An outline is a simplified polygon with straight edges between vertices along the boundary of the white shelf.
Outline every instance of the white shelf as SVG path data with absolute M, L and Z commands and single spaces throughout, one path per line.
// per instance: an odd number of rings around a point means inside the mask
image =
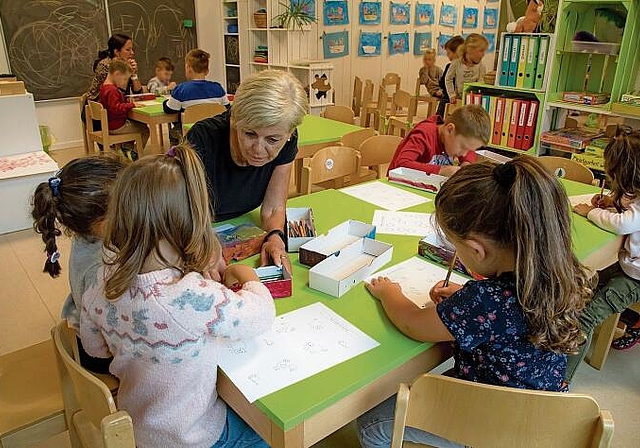
M 224 17 L 225 20 L 236 20 L 239 18 L 236 16 L 231 16 L 227 17 Z
M 235 67 L 240 68 L 240 65 L 236 64 L 227 64 L 229 63 L 225 64 L 226 66 L 231 67 Z
M 224 33 L 225 36 L 237 36 L 240 34 L 238 33 Z
M 269 29 L 265 28 L 258 28 L 252 27 L 254 28 L 249 28 L 249 31 L 263 31 L 265 32 Z
M 564 109 L 573 110 L 589 113 L 595 113 L 603 115 L 614 116 L 621 116 L 621 114 L 615 113 L 608 109 L 604 109 L 603 105 L 599 106 L 599 105 L 592 106 L 575 103 L 566 102 L 560 101 L 551 101 L 546 103 L 546 107 L 552 107 Z
M 271 64 L 267 63 L 251 62 L 250 63 L 251 65 L 260 66 L 268 66 Z

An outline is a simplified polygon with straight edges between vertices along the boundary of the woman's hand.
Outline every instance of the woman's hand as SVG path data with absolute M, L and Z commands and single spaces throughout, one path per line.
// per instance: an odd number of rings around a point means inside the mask
M 131 57 L 128 61 L 132 71 L 132 75 L 133 75 L 137 74 L 138 70 L 137 62 L 132 58 Z
M 273 234 L 263 243 L 261 251 L 261 266 L 271 265 L 272 264 L 278 266 L 284 265 L 288 272 L 292 272 L 289 256 L 286 250 L 284 242 L 277 234 Z
M 381 277 L 373 278 L 370 283 L 365 282 L 365 286 L 370 293 L 379 300 L 383 301 L 395 294 L 402 294 L 401 288 L 399 284 L 390 280 L 388 277 L 383 277 L 379 276 Z
M 610 196 L 606 195 L 597 194 L 592 197 L 591 201 L 591 205 L 594 207 L 603 208 L 607 208 L 612 207 L 614 206 L 613 201 L 613 200 Z
M 230 287 L 236 284 L 242 285 L 250 281 L 259 281 L 259 278 L 256 273 L 254 269 L 249 266 L 241 264 L 234 264 L 227 267 L 224 272 L 223 278 L 223 282 L 225 286 Z
M 429 293 L 431 300 L 436 304 L 440 303 L 440 302 L 449 297 L 462 288 L 462 285 L 457 284 L 452 282 L 449 282 L 448 286 L 444 286 L 445 281 L 441 281 L 432 287 Z
M 573 207 L 573 211 L 578 214 L 582 216 L 587 217 L 588 213 L 596 208 L 598 208 L 588 204 L 577 204 L 577 205 Z

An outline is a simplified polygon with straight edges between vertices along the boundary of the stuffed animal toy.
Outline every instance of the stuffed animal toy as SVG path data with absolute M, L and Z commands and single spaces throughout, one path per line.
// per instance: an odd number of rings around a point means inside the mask
M 531 33 L 535 31 L 541 19 L 544 6 L 543 0 L 529 0 L 527 6 L 524 16 L 519 18 L 514 22 L 509 23 L 506 28 L 507 32 L 524 33 Z

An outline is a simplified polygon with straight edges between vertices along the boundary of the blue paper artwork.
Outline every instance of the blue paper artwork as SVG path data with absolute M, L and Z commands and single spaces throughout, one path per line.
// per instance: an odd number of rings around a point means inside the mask
M 290 7 L 293 8 L 299 5 L 302 5 L 302 10 L 307 14 L 312 17 L 316 17 L 316 11 L 315 0 L 290 0 Z
M 405 25 L 410 23 L 410 6 L 408 3 L 404 4 L 400 3 L 393 3 L 393 1 L 390 5 L 390 25 Z
M 390 33 L 388 36 L 388 47 L 389 55 L 402 54 L 409 52 L 409 32 L 404 32 L 402 33 Z
M 382 34 L 379 32 L 361 32 L 359 37 L 358 52 L 359 57 L 372 57 L 381 55 L 381 48 Z
M 484 36 L 488 41 L 489 42 L 489 46 L 487 50 L 490 54 L 496 51 L 496 37 L 495 33 L 485 33 Z
M 498 9 L 494 8 L 489 8 L 485 7 L 484 12 L 484 16 L 483 21 L 484 29 L 496 29 L 498 26 Z
M 414 49 L 413 54 L 417 56 L 422 56 L 428 49 L 432 48 L 432 32 L 414 32 Z
M 325 26 L 332 25 L 345 25 L 349 24 L 348 2 L 345 0 L 325 0 L 323 10 L 323 18 Z
M 474 29 L 478 27 L 478 15 L 479 11 L 477 7 L 463 7 L 462 29 Z
M 381 2 L 364 1 L 360 3 L 359 10 L 359 25 L 381 25 Z
M 349 36 L 347 30 L 341 32 L 325 33 L 323 36 L 323 42 L 324 58 L 326 59 L 343 57 L 349 55 Z
M 428 4 L 416 3 L 415 8 L 415 26 L 432 25 L 435 23 L 435 9 L 433 4 Z
M 450 34 L 440 34 L 438 37 L 438 55 L 441 56 L 446 56 L 445 44 L 454 36 Z
M 439 23 L 441 26 L 452 27 L 456 27 L 458 17 L 458 13 L 457 9 L 455 5 L 448 5 L 444 4 L 446 5 L 442 5 L 440 12 L 440 19 Z

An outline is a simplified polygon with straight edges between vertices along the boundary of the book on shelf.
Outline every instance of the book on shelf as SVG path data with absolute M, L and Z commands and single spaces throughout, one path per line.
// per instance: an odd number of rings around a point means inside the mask
M 535 74 L 534 89 L 541 90 L 543 87 L 544 80 L 544 76 L 546 69 L 547 62 L 550 43 L 550 36 L 544 35 L 540 36 L 540 40 L 538 52 L 538 58 L 535 70 Z
M 541 143 L 547 148 L 561 151 L 576 152 L 582 152 L 593 140 L 604 136 L 604 132 L 599 130 L 581 127 L 575 128 L 564 128 L 545 132 L 541 134 L 540 139 Z
M 502 42 L 502 47 L 499 53 L 499 61 L 497 85 L 501 86 L 542 90 L 548 54 L 550 38 L 548 35 L 517 33 L 505 33 Z
M 526 70 L 526 66 L 530 36 L 521 36 L 521 40 L 519 54 L 517 73 L 516 79 L 516 83 L 515 87 L 522 88 L 524 87 L 525 74 Z

